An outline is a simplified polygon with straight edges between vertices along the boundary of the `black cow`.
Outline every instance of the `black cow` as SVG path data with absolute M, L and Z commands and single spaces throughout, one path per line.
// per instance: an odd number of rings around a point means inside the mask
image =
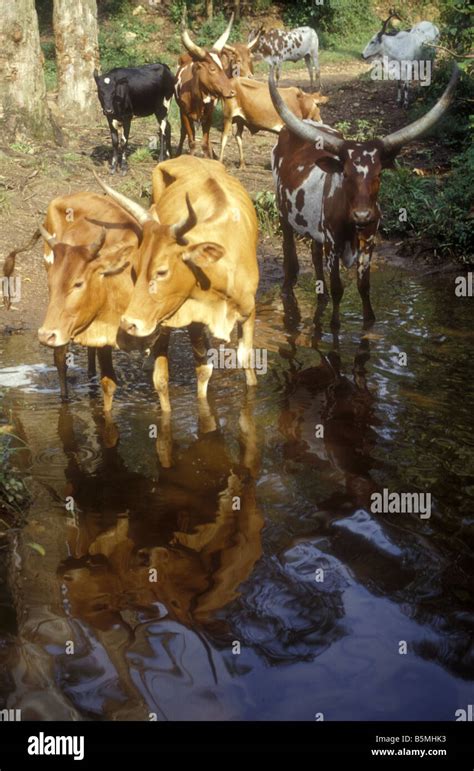
M 110 127 L 113 149 L 111 173 L 115 173 L 118 166 L 124 174 L 127 169 L 125 149 L 128 140 L 132 116 L 141 117 L 155 114 L 158 122 L 158 131 L 160 139 L 160 161 L 164 160 L 165 156 L 170 157 L 171 145 L 171 129 L 167 118 L 170 101 L 174 92 L 175 78 L 167 65 L 160 63 L 153 63 L 134 68 L 130 67 L 115 68 L 101 76 L 95 69 L 94 76 L 97 86 L 99 100 Z

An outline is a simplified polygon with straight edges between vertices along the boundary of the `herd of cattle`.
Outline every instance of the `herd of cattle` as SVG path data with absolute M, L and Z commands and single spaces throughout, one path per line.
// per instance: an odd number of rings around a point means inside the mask
M 95 351 L 100 365 L 105 410 L 110 411 L 116 386 L 111 350 L 141 345 L 154 359 L 153 380 L 163 412 L 171 410 L 168 392 L 168 346 L 171 328 L 188 328 L 196 366 L 198 398 L 205 398 L 212 369 L 208 359 L 208 332 L 226 342 L 237 324 L 239 361 L 249 386 L 256 385 L 252 354 L 258 280 L 257 248 L 258 230 L 254 205 L 241 183 L 221 163 L 231 123 L 236 122 L 241 164 L 243 160 L 241 140 L 243 127 L 279 133 L 271 158 L 283 238 L 284 290 L 291 293 L 299 269 L 294 234 L 310 237 L 316 276 L 323 286 L 317 302 L 326 305 L 328 296 L 322 265 L 327 262 L 333 306 L 331 327 L 339 327 L 339 306 L 343 292 L 339 271 L 341 259 L 345 267 L 357 264 L 357 280 L 366 325 L 375 319 L 370 300 L 370 262 L 381 214 L 377 200 L 382 170 L 391 166 L 402 147 L 430 129 L 449 108 L 459 73 L 456 65 L 443 96 L 422 118 L 392 134 L 368 141 L 345 140 L 341 133 L 321 123 L 318 105 L 326 100 L 318 93 L 308 94 L 296 88 L 277 88 L 273 69 L 283 60 L 305 58 L 312 78 L 312 67 L 319 71 L 317 34 L 311 29 L 251 33 L 248 43 L 228 43 L 232 20 L 224 33 L 210 49 L 196 45 L 185 27 L 181 36 L 186 52 L 181 55 L 176 78 L 165 64 L 153 64 L 138 68 L 119 68 L 101 76 L 95 73 L 100 101 L 110 125 L 114 150 L 111 170 L 125 167 L 125 150 L 132 116 L 156 114 L 161 134 L 160 162 L 153 172 L 153 203 L 147 210 L 94 175 L 106 195 L 84 191 L 52 200 L 38 232 L 44 239 L 50 303 L 38 339 L 53 349 L 62 392 L 66 397 L 66 351 L 71 341 L 88 347 L 90 375 L 95 373 Z M 223 102 L 224 124 L 220 160 L 213 160 L 209 137 L 213 109 L 220 98 Z M 181 135 L 177 158 L 163 159 L 170 154 L 170 133 L 167 115 L 173 93 L 181 112 Z M 258 50 L 271 64 L 268 84 L 252 80 L 252 58 Z M 195 122 L 202 122 L 204 159 L 195 157 Z M 191 155 L 180 155 L 187 135 Z M 13 271 L 15 250 L 7 259 L 9 272 Z M 385 44 L 385 22 L 378 43 Z

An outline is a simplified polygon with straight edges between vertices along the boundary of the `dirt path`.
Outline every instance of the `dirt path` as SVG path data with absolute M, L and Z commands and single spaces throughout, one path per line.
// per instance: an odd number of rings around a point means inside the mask
M 74 125 L 64 127 L 64 147 L 47 144 L 39 146 L 17 144 L 0 147 L 0 258 L 1 262 L 12 249 L 27 242 L 43 217 L 49 202 L 55 197 L 75 191 L 99 189 L 91 174 L 91 168 L 102 168 L 105 173 L 110 153 L 109 132 L 104 120 L 97 125 L 79 132 Z M 395 105 L 395 85 L 357 79 L 369 66 L 356 60 L 339 64 L 330 64 L 323 68 L 323 91 L 330 96 L 330 102 L 322 108 L 322 119 L 332 126 L 339 121 L 352 122 L 362 119 L 376 123 L 380 134 L 400 128 L 406 121 L 406 114 Z M 7 332 L 36 327 L 41 323 L 47 300 L 46 278 L 41 257 L 41 247 L 38 243 L 32 250 L 17 257 L 16 274 L 22 278 L 22 298 L 8 311 L 0 307 L 0 330 Z M 227 146 L 225 159 L 228 170 L 240 179 L 250 194 L 274 189 L 270 166 L 270 153 L 275 141 L 274 135 L 261 133 L 254 136 L 244 132 L 244 146 L 247 168 L 241 171 L 237 169 L 238 158 L 236 141 L 231 138 Z M 152 159 L 133 163 L 127 178 L 115 177 L 113 184 L 126 194 L 140 198 L 145 206 L 151 191 L 151 172 L 156 162 Z M 154 119 L 144 119 L 133 122 L 130 151 L 147 146 L 149 139 L 155 132 Z M 262 235 L 259 251 L 261 259 L 276 258 L 276 271 L 281 253 L 279 238 Z M 422 147 L 415 144 L 401 154 L 414 166 L 422 166 L 426 161 L 426 139 Z M 281 85 L 307 85 L 307 72 L 305 68 L 282 72 Z M 213 128 L 212 137 L 215 150 L 219 147 L 219 132 Z M 173 127 L 173 145 L 177 139 L 176 117 Z

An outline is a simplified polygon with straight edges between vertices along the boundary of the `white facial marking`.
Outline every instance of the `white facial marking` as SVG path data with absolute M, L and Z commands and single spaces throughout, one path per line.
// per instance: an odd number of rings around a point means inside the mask
M 367 176 L 369 171 L 369 167 L 367 166 L 360 165 L 355 163 L 354 166 L 355 168 L 358 173 L 362 173 L 365 179 Z
M 110 78 L 106 77 L 105 79 L 104 77 L 104 83 L 106 84 L 110 84 Z

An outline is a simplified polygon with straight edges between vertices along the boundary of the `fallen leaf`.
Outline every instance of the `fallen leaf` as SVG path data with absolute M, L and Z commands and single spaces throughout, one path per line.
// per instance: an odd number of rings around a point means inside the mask
M 42 556 L 44 557 L 46 553 L 44 547 L 41 545 L 35 542 L 31 542 L 26 544 L 36 551 Z

